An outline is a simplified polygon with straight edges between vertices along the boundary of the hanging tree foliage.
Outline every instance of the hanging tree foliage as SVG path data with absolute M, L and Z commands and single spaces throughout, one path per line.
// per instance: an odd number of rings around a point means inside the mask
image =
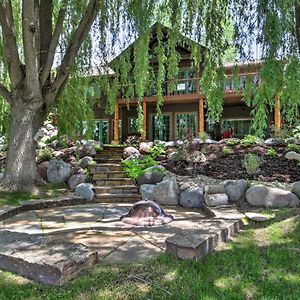
M 114 63 L 115 77 L 99 76 L 99 83 L 102 92 L 108 95 L 108 110 L 112 111 L 119 89 L 124 93 L 126 99 L 137 98 L 139 121 L 141 127 L 143 117 L 141 104 L 143 97 L 150 87 L 149 80 L 155 78 L 154 86 L 158 95 L 157 111 L 160 116 L 163 103 L 162 83 L 166 77 L 170 81 L 177 77 L 180 55 L 176 50 L 178 45 L 186 43 L 184 35 L 195 41 L 190 44 L 193 63 L 198 72 L 203 66 L 201 83 L 202 92 L 206 95 L 208 118 L 213 121 L 217 121 L 222 113 L 223 85 L 226 78 L 222 66 L 224 54 L 229 47 L 227 28 L 234 25 L 234 44 L 237 50 L 239 60 L 253 60 L 255 56 L 255 44 L 261 49 L 261 57 L 264 61 L 260 74 L 263 83 L 256 89 L 250 81 L 245 90 L 245 101 L 253 107 L 254 126 L 260 135 L 266 127 L 267 111 L 275 106 L 274 97 L 280 95 L 282 112 L 290 123 L 295 122 L 299 108 L 300 94 L 299 65 L 300 43 L 300 5 L 299 0 L 151 0 L 91 0 L 87 1 L 49 0 L 1 0 L 0 5 L 0 132 L 6 131 L 8 139 L 8 150 L 5 173 L 1 185 L 12 190 L 23 190 L 38 182 L 35 161 L 36 144 L 33 138 L 49 113 L 54 110 L 60 115 L 60 129 L 62 133 L 91 132 L 92 107 L 94 103 L 88 96 L 87 92 L 91 76 L 82 79 L 85 70 L 89 69 L 92 64 L 104 66 L 114 56 L 138 38 L 133 50 L 133 57 L 128 50 L 121 60 Z M 172 28 L 167 34 L 167 42 L 160 26 L 157 27 L 157 45 L 150 50 L 151 33 L 150 28 L 156 21 Z M 151 67 L 152 54 L 157 61 L 157 69 Z

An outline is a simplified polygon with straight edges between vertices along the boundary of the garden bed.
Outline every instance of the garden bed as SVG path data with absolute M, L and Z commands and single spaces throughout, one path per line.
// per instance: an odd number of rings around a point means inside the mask
M 218 179 L 230 180 L 241 179 L 253 179 L 266 182 L 276 181 L 281 182 L 292 182 L 300 180 L 300 168 L 296 160 L 289 160 L 285 158 L 285 154 L 290 150 L 284 146 L 278 146 L 254 145 L 246 147 L 240 144 L 236 145 L 216 144 L 201 144 L 192 149 L 199 151 L 205 155 L 206 161 L 204 162 L 188 162 L 185 160 L 176 160 L 174 161 L 167 159 L 162 162 L 168 170 L 179 175 L 186 175 L 195 176 L 200 174 Z M 259 171 L 255 174 L 248 174 L 243 164 L 244 156 L 249 153 L 256 154 L 260 162 Z M 229 148 L 231 153 L 227 154 L 224 154 L 224 147 Z M 273 151 L 273 155 L 269 154 Z

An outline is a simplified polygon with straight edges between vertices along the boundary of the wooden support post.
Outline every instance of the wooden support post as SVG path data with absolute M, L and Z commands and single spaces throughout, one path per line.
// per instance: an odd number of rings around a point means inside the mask
M 199 133 L 201 134 L 205 132 L 205 124 L 204 126 L 205 122 L 204 109 L 204 98 L 201 96 L 199 100 L 199 104 L 198 121 L 199 122 L 198 127 Z
M 147 127 L 147 106 L 146 102 L 143 102 L 143 125 L 141 137 L 142 137 L 142 141 L 146 141 Z
M 275 131 L 276 135 L 277 134 L 280 132 L 281 128 L 281 119 L 280 102 L 280 97 L 277 95 L 275 98 L 275 102 L 274 115 Z
M 116 102 L 115 106 L 114 117 L 114 144 L 119 144 L 119 106 L 117 102 Z

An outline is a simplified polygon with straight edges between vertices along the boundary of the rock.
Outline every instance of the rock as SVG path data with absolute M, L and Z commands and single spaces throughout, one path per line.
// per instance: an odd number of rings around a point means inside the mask
M 47 181 L 48 180 L 47 173 L 49 162 L 47 161 L 45 161 L 41 163 L 37 166 L 37 172 L 40 177 L 45 181 Z
M 61 160 L 52 160 L 50 161 L 49 162 L 47 172 L 47 178 L 50 183 L 55 183 L 60 184 L 66 181 L 69 175 L 71 170 L 70 165 L 66 163 Z
M 153 200 L 153 192 L 156 185 L 152 184 L 144 184 L 142 185 L 141 185 L 139 190 L 142 198 L 142 200 Z
M 291 192 L 298 196 L 299 200 L 300 198 L 300 181 L 295 182 L 293 183 L 291 188 Z
M 300 161 L 300 154 L 299 154 L 294 151 L 289 151 L 291 152 L 287 152 L 285 156 L 286 159 L 291 160 L 296 160 Z
M 259 222 L 269 221 L 271 218 L 270 216 L 257 213 L 247 212 L 246 211 L 245 215 L 248 219 Z
M 98 262 L 98 257 L 97 252 L 89 250 L 85 245 L 62 241 L 56 242 L 46 242 L 42 237 L 25 233 L 6 231 L 0 231 L 0 268 L 12 272 L 19 274 L 32 280 L 46 284 L 60 286 L 78 275 L 80 272 L 91 269 Z
M 96 151 L 93 145 L 87 144 L 85 144 L 79 147 L 80 158 L 82 158 L 86 156 L 92 156 L 92 157 L 96 155 Z
M 175 142 L 173 141 L 168 141 L 170 142 L 166 142 L 165 145 L 166 148 L 173 148 L 175 146 Z
M 256 206 L 271 208 L 294 207 L 298 205 L 300 201 L 296 195 L 288 191 L 276 188 L 272 188 L 260 185 L 256 185 L 249 188 L 246 193 L 246 199 L 249 204 Z
M 146 172 L 144 173 L 151 172 L 159 172 L 164 173 L 165 171 L 165 167 L 160 165 L 155 165 L 150 167 L 149 167 L 144 170 Z
M 184 182 L 180 184 L 179 187 L 181 191 L 183 191 L 189 188 L 190 188 L 190 184 L 186 182 Z
M 123 154 L 125 158 L 129 157 L 134 154 L 137 156 L 141 156 L 140 155 L 139 149 L 138 151 L 135 147 L 129 146 L 131 147 L 127 147 L 123 150 Z
M 158 183 L 155 187 L 153 193 L 153 200 L 162 205 L 178 205 L 179 195 L 180 192 L 177 183 L 176 178 L 172 178 Z
M 4 175 L 3 173 L 0 173 L 0 181 L 1 181 Z
M 45 125 L 46 129 L 49 131 L 53 130 L 56 128 L 50 123 L 49 123 Z
M 195 151 L 191 152 L 186 158 L 187 163 L 188 162 L 197 163 L 202 163 L 206 161 L 206 158 L 204 154 L 199 151 Z
M 149 152 L 149 151 L 153 145 L 153 142 L 147 142 L 149 143 L 143 142 L 142 142 L 139 147 L 139 151 L 141 154 L 145 154 Z
M 53 151 L 53 157 L 56 159 L 60 159 L 64 157 L 64 152 L 62 151 Z
M 78 185 L 77 185 L 75 189 L 75 194 L 84 198 L 89 201 L 92 201 L 94 197 L 93 185 L 89 183 L 82 183 Z
M 75 174 L 77 175 L 73 175 L 69 178 L 68 183 L 68 187 L 69 185 L 70 189 L 74 190 L 79 184 L 84 183 L 87 179 L 86 175 L 82 174 Z
M 91 163 L 93 162 L 93 158 L 89 156 L 84 156 L 86 157 L 81 158 L 78 163 L 78 167 L 83 168 L 83 169 L 88 168 Z
M 79 167 L 75 167 L 73 168 L 72 168 L 69 176 L 71 177 L 72 176 L 78 174 L 85 174 L 85 170 Z
M 34 137 L 34 140 L 37 141 L 42 138 L 46 135 L 47 131 L 45 128 L 40 128 L 37 132 Z
M 190 187 L 182 192 L 181 192 L 179 200 L 179 204 L 184 207 L 191 208 L 198 208 L 202 206 L 204 201 L 204 189 L 201 187 Z
M 220 194 L 210 194 L 205 196 L 205 201 L 208 206 L 213 207 L 217 206 L 226 205 L 228 204 L 228 196 L 224 193 Z
M 204 190 L 205 190 L 205 194 L 221 194 L 225 193 L 225 189 L 224 185 L 220 185 L 222 184 L 218 185 L 205 185 Z
M 217 144 L 218 142 L 214 140 L 208 138 L 208 139 L 205 140 L 205 143 L 210 144 Z
M 131 155 L 125 159 L 123 160 L 125 161 L 139 159 L 143 159 L 143 156 L 139 154 L 136 153 Z
M 140 186 L 144 184 L 156 184 L 162 181 L 162 179 L 164 176 L 164 174 L 160 172 L 149 172 L 142 174 L 137 180 L 137 184 Z
M 248 185 L 246 181 L 247 180 L 241 179 L 239 180 L 229 181 L 228 184 L 225 185 L 225 192 L 228 197 L 228 200 L 232 202 L 234 202 L 244 199 L 245 195 Z

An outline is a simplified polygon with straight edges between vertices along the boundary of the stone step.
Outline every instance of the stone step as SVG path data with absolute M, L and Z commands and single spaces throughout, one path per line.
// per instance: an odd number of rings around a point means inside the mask
M 102 187 L 95 186 L 94 189 L 96 193 L 96 195 L 103 194 L 131 194 L 138 193 L 138 188 L 134 185 L 121 185 L 117 186 L 100 186 Z
M 119 178 L 125 178 L 127 177 L 127 173 L 123 171 L 111 171 L 107 172 L 96 172 L 93 174 L 93 178 L 94 180 L 98 179 L 102 179 Z
M 92 165 L 90 168 L 91 173 L 93 174 L 98 172 L 102 172 L 119 171 L 123 171 L 123 169 L 121 165 L 119 164 L 113 164 L 106 163 L 102 164 Z
M 123 160 L 120 158 L 107 158 L 109 159 L 100 157 L 98 159 L 97 157 L 93 159 L 99 164 L 118 164 Z
M 136 202 L 142 199 L 140 195 L 136 193 L 122 194 L 108 194 L 110 193 L 104 194 L 98 194 L 96 193 L 94 198 L 93 201 L 94 202 L 113 203 L 132 202 Z
M 120 155 L 116 155 L 102 154 L 103 155 L 97 154 L 95 157 L 97 161 L 98 158 L 103 159 L 109 160 L 110 159 L 117 159 L 121 160 L 122 158 L 122 156 Z
M 108 179 L 99 179 L 95 180 L 95 185 L 98 186 L 111 186 L 128 185 L 135 185 L 135 180 L 134 180 L 130 178 L 110 178 Z

